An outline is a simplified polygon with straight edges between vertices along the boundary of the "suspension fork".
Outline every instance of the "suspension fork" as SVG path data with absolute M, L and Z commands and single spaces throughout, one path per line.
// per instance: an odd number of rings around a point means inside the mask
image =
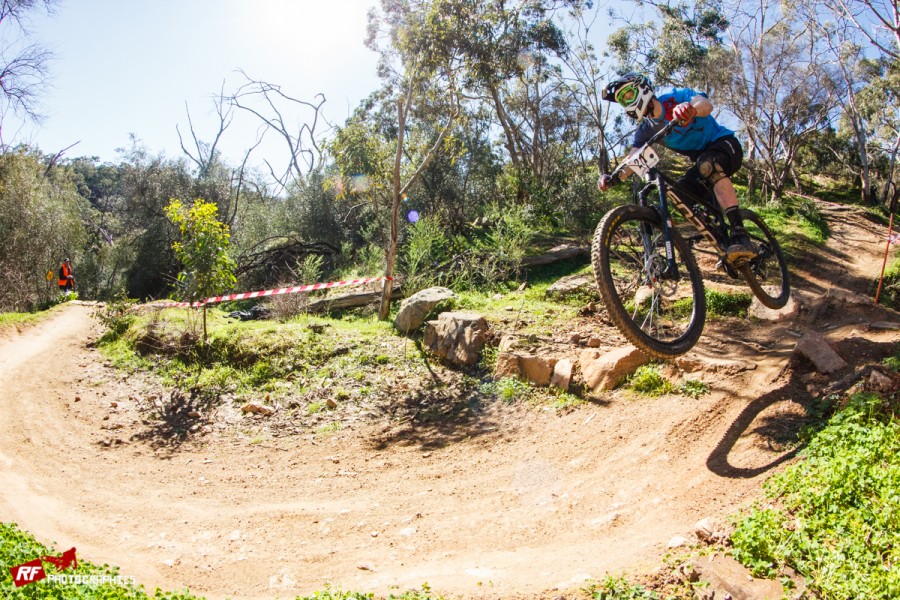
M 675 280 L 679 279 L 679 274 L 674 252 L 672 237 L 672 225 L 667 194 L 666 184 L 663 178 L 659 177 L 654 168 L 650 173 L 651 177 L 655 182 L 659 197 L 659 201 L 657 209 L 662 225 L 662 229 L 665 246 L 667 266 L 665 270 L 662 274 L 663 278 Z

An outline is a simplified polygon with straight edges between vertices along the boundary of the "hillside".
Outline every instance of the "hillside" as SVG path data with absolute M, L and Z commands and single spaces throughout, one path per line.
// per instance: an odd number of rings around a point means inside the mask
M 0 341 L 0 515 L 61 548 L 76 547 L 83 560 L 116 564 L 147 587 L 184 588 L 211 598 L 282 598 L 311 593 L 329 583 L 339 588 L 385 593 L 428 585 L 450 598 L 557 597 L 607 573 L 648 572 L 658 569 L 673 537 L 691 537 L 696 521 L 708 517 L 724 520 L 757 497 L 763 480 L 796 457 L 796 433 L 812 416 L 828 388 L 856 369 L 898 353 L 900 315 L 866 299 L 881 267 L 886 229 L 856 209 L 822 203 L 832 234 L 824 248 L 805 248 L 792 265 L 793 282 L 803 309 L 794 317 L 776 323 L 729 319 L 709 322 L 699 345 L 666 372 L 674 381 L 687 374 L 710 385 L 710 393 L 694 398 L 674 394 L 648 398 L 620 389 L 561 410 L 522 402 L 476 401 L 471 391 L 478 383 L 420 358 L 412 344 L 397 335 L 383 351 L 409 357 L 410 372 L 383 372 L 382 387 L 367 406 L 344 403 L 325 421 L 313 414 L 302 422 L 288 419 L 284 410 L 271 417 L 244 414 L 226 402 L 185 438 L 166 438 L 161 425 L 147 416 L 165 393 L 152 379 L 111 369 L 95 347 L 102 332 L 90 305 L 71 303 L 42 323 Z M 597 335 L 609 349 L 624 342 L 600 312 L 577 315 L 556 337 L 532 341 L 561 353 L 579 351 L 570 334 Z M 851 367 L 832 378 L 819 374 L 792 350 L 807 329 L 822 332 Z M 341 427 L 317 428 L 336 421 Z

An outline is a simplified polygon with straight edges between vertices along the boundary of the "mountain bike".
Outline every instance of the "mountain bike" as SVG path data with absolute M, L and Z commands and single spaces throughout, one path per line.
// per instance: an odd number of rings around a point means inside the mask
M 756 253 L 755 257 L 734 263 L 725 258 L 730 233 L 724 214 L 711 190 L 704 196 L 698 195 L 657 168 L 660 158 L 652 146 L 668 134 L 679 122 L 672 121 L 611 173 L 613 182 L 620 183 L 626 178 L 625 167 L 633 170 L 632 203 L 616 207 L 604 215 L 596 229 L 591 246 L 592 265 L 597 285 L 611 320 L 632 344 L 653 357 L 665 359 L 686 353 L 698 342 L 704 327 L 706 311 L 704 282 L 694 252 L 703 253 L 717 260 L 716 267 L 730 278 L 744 281 L 764 306 L 774 309 L 786 306 L 790 293 L 787 264 L 781 249 L 770 229 L 754 211 L 741 208 L 744 224 Z M 684 221 L 673 226 L 672 207 L 683 217 Z

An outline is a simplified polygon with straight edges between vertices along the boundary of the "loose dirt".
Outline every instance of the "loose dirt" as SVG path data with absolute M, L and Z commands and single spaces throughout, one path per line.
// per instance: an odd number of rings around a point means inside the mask
M 212 598 L 284 598 L 313 593 L 325 586 L 387 594 L 427 584 L 446 596 L 472 598 L 552 598 L 608 573 L 649 572 L 659 567 L 673 537 L 691 538 L 695 522 L 707 516 L 724 520 L 759 496 L 762 481 L 795 457 L 794 434 L 808 419 L 809 404 L 832 382 L 791 352 L 800 334 L 808 329 L 824 332 L 852 367 L 879 361 L 896 352 L 900 331 L 868 328 L 871 322 L 900 322 L 897 313 L 850 300 L 820 301 L 829 288 L 868 295 L 880 270 L 886 230 L 855 211 L 824 204 L 834 234 L 827 247 L 803 257 L 791 275 L 806 308 L 795 318 L 780 323 L 710 322 L 699 345 L 687 355 L 712 392 L 697 399 L 680 396 L 649 398 L 618 391 L 566 412 L 498 402 L 475 418 L 386 436 L 383 422 L 363 424 L 327 435 L 295 435 L 261 441 L 232 430 L 218 431 L 175 449 L 158 448 L 134 435 L 147 430 L 136 408 L 135 383 L 107 367 L 92 344 L 101 333 L 90 306 L 69 303 L 39 325 L 0 341 L 0 520 L 11 521 L 62 551 L 74 546 L 79 559 L 118 565 L 146 588 L 183 589 Z

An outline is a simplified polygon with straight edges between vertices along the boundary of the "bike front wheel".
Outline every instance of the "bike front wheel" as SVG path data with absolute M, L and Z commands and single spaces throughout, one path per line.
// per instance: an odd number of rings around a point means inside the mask
M 789 278 L 786 260 L 778 243 L 771 231 L 758 214 L 748 209 L 740 209 L 745 227 L 753 245 L 757 248 L 757 256 L 738 269 L 754 294 L 765 307 L 778 310 L 787 304 L 790 294 Z
M 591 247 L 592 264 L 597 285 L 611 319 L 624 336 L 639 349 L 652 356 L 664 359 L 684 354 L 696 344 L 703 330 L 706 310 L 704 287 L 700 271 L 685 241 L 675 230 L 671 230 L 676 270 L 670 273 L 661 219 L 653 208 L 625 204 L 606 213 L 597 227 Z

